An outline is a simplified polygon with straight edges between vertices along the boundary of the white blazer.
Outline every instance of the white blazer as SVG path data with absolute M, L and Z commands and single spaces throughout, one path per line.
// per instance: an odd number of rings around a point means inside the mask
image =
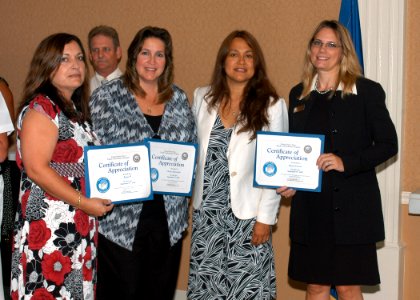
M 266 224 L 275 224 L 277 220 L 277 215 L 280 202 L 280 196 L 276 194 L 275 189 L 257 188 L 253 186 L 253 181 L 255 150 L 255 138 L 250 142 L 251 133 L 247 132 L 238 133 L 239 128 L 234 128 L 228 148 L 227 154 L 230 176 L 230 191 L 232 211 L 237 218 L 242 219 L 248 219 L 256 217 L 257 221 Z M 194 209 L 199 209 L 201 205 L 203 194 L 203 185 L 205 160 L 211 131 L 217 116 L 217 109 L 214 109 L 209 112 L 207 103 L 204 99 L 204 95 L 209 91 L 209 86 L 195 89 L 192 109 L 197 126 L 199 147 L 196 179 L 193 194 L 193 205 Z M 280 98 L 274 105 L 270 106 L 268 112 L 269 126 L 262 129 L 265 131 L 288 132 L 288 117 L 287 108 L 284 99 Z

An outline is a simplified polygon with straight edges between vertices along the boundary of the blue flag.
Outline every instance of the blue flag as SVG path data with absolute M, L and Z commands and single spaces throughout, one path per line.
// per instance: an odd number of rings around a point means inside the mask
M 360 25 L 358 4 L 358 0 L 342 0 L 340 12 L 339 17 L 339 22 L 343 24 L 349 31 L 361 66 L 363 73 L 364 65 L 363 60 L 362 41 Z
M 330 291 L 330 300 L 336 300 L 338 299 L 338 295 L 336 290 L 333 286 Z

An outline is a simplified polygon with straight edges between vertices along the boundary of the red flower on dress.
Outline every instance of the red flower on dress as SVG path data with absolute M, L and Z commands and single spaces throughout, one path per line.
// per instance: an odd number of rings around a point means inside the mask
M 22 195 L 21 200 L 21 206 L 23 218 L 26 218 L 26 208 L 28 200 L 30 194 L 30 190 L 28 190 Z
M 83 149 L 77 143 L 74 139 L 70 139 L 62 141 L 58 141 L 54 152 L 52 157 L 52 161 L 56 162 L 67 163 L 77 163 L 80 158 L 82 157 L 83 153 Z
M 30 224 L 28 239 L 29 247 L 30 249 L 37 250 L 41 249 L 46 243 L 51 236 L 51 231 L 47 226 L 44 220 L 38 220 L 36 221 L 32 221 Z
M 92 279 L 92 268 L 93 270 L 92 253 L 91 248 L 90 246 L 86 248 L 86 252 L 84 257 L 83 270 L 83 280 L 86 281 L 91 281 Z
M 33 294 L 31 299 L 34 300 L 55 300 L 55 297 L 49 293 L 47 289 L 43 288 L 40 288 L 36 290 L 35 291 Z
M 42 272 L 45 278 L 53 282 L 58 285 L 61 285 L 64 281 L 65 275 L 71 271 L 71 262 L 70 258 L 61 254 L 61 252 L 57 250 L 50 254 L 45 254 L 42 263 Z
M 18 291 L 15 291 L 11 292 L 11 299 L 14 300 L 18 300 Z
M 75 214 L 74 221 L 76 226 L 76 230 L 83 236 L 87 236 L 89 232 L 90 228 L 89 223 L 89 218 L 87 214 L 81 210 L 79 209 L 77 209 Z
M 52 104 L 50 100 L 44 95 L 38 95 L 32 100 L 29 107 L 38 111 L 42 111 L 42 110 L 49 116 L 54 119 L 56 116 L 60 111 L 59 107 Z M 41 107 L 36 107 L 36 104 L 40 106 Z

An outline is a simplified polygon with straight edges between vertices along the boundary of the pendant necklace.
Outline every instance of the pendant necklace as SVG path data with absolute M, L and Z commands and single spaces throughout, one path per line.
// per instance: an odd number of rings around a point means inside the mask
M 146 108 L 146 113 L 149 115 L 151 115 L 153 106 L 155 106 L 156 99 L 152 100 L 152 103 L 150 103 L 145 99 L 144 103 L 145 103 L 147 107 Z

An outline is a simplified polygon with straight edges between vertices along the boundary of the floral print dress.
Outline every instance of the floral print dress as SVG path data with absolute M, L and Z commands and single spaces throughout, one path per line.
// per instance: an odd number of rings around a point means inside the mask
M 22 123 L 25 113 L 32 109 L 44 114 L 58 127 L 58 140 L 50 164 L 65 181 L 75 189 L 84 193 L 85 187 L 83 169 L 83 146 L 95 144 L 95 138 L 87 124 L 81 124 L 68 119 L 54 103 L 47 96 L 37 95 L 19 115 L 17 127 L 17 163 L 21 170 L 21 179 L 19 201 L 15 224 L 13 244 L 11 284 L 11 293 L 12 299 L 94 299 L 94 294 L 96 278 L 96 265 L 97 221 L 82 211 L 46 193 L 28 177 L 21 159 L 20 136 Z M 39 144 L 32 147 L 40 147 Z

